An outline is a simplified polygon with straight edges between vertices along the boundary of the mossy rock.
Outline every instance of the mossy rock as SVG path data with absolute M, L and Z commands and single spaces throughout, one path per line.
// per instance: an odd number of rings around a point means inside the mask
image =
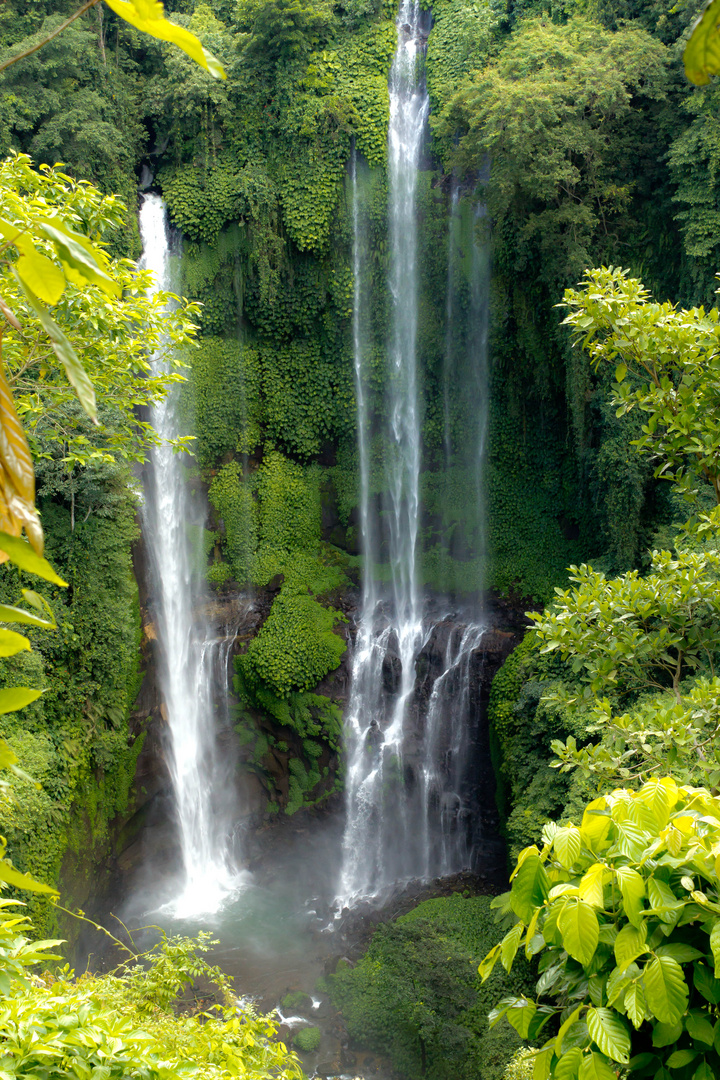
M 297 990 L 286 994 L 281 1003 L 284 1011 L 306 1011 L 312 1007 L 312 999 L 307 993 Z
M 293 1045 L 299 1050 L 304 1053 L 311 1053 L 317 1050 L 320 1044 L 321 1038 L 321 1032 L 319 1028 L 312 1026 L 305 1027 L 298 1031 L 293 1038 Z

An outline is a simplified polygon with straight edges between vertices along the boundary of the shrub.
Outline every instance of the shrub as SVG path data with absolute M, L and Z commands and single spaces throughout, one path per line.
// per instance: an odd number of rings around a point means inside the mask
M 538 1039 L 548 1025 L 554 1032 L 535 1055 L 534 1080 L 614 1080 L 619 1066 L 635 1075 L 667 1080 L 670 1069 L 679 1080 L 709 1080 L 720 1075 L 715 1021 L 720 998 L 720 801 L 703 788 L 680 787 L 670 778 L 648 780 L 637 792 L 618 789 L 587 804 L 580 825 L 545 826 L 543 851 L 532 845 L 521 853 L 507 900 L 515 924 L 480 964 L 480 974 L 487 980 L 498 959 L 509 972 L 521 945 L 527 957 L 543 953 L 536 1000 L 526 996 L 506 997 L 492 1013 L 491 1024 L 505 1016 L 523 1038 Z

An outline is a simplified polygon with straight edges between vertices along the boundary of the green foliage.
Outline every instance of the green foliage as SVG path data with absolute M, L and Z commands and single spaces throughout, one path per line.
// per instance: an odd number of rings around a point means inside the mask
M 321 1041 L 321 1032 L 319 1028 L 312 1026 L 308 1026 L 300 1029 L 293 1037 L 293 1043 L 302 1053 L 312 1053 L 318 1049 Z
M 272 1076 L 280 1080 L 300 1080 L 303 1075 L 296 1056 L 275 1040 L 278 1025 L 249 1006 L 239 1006 L 229 980 L 218 968 L 210 966 L 201 955 L 212 943 L 205 934 L 198 939 L 164 938 L 140 958 L 130 951 L 130 957 L 109 975 L 76 977 L 67 965 L 55 975 L 29 977 L 31 967 L 54 957 L 45 951 L 60 941 L 28 942 L 32 927 L 23 917 L 10 919 L 5 900 L 0 921 L 0 953 L 3 1008 L 0 1020 L 0 1050 L 17 1077 L 36 1077 L 41 1071 L 60 1080 L 85 1075 L 117 1080 L 131 1075 L 154 1080 L 178 1080 L 189 1075 L 218 1080 L 240 1075 L 259 1080 Z M 177 993 L 200 977 L 217 986 L 220 1003 L 196 1014 L 177 1015 Z
M 535 1055 L 534 1077 L 613 1077 L 622 1066 L 641 1076 L 665 1076 L 667 1069 L 687 1069 L 682 1075 L 695 1078 L 713 1077 L 720 1067 L 715 1041 L 715 1006 L 720 998 L 717 844 L 719 804 L 706 789 L 681 787 L 668 777 L 650 780 L 636 792 L 619 789 L 586 805 L 580 826 L 548 824 L 544 831 L 545 847 L 528 847 L 519 858 L 508 900 L 516 922 L 479 966 L 485 980 L 499 959 L 508 972 L 522 946 L 527 957 L 543 953 L 536 1001 L 527 995 L 504 998 L 490 1016 L 492 1025 L 505 1016 L 522 1037 L 537 1040 L 554 1019 L 561 1024 Z
M 501 1080 L 503 1070 L 517 1043 L 507 1027 L 500 1038 L 486 1035 L 487 1015 L 504 982 L 501 977 L 493 990 L 476 991 L 475 966 L 497 933 L 488 898 L 467 898 L 457 895 L 424 902 L 407 915 L 376 931 L 364 956 L 354 968 L 340 966 L 330 980 L 332 998 L 342 1011 L 351 1037 L 362 1045 L 389 1056 L 395 1068 L 411 1079 L 421 1076 L 465 1080 L 481 1075 L 484 1080 Z M 511 977 L 513 989 L 529 988 L 529 968 L 521 974 L 518 967 Z
M 594 368 L 605 362 L 615 366 L 616 381 L 612 389 L 612 402 L 621 416 L 636 408 L 648 416 L 634 445 L 660 459 L 655 475 L 672 481 L 676 489 L 692 502 L 698 497 L 698 482 L 711 483 L 716 499 L 720 503 L 720 428 L 714 419 L 720 404 L 720 386 L 716 369 L 717 342 L 720 336 L 718 308 L 680 310 L 672 303 L 657 304 L 649 302 L 649 293 L 637 279 L 630 278 L 627 271 L 605 268 L 589 272 L 583 291 L 567 290 L 564 299 L 571 312 L 564 322 L 574 329 L 576 338 L 590 354 Z
M 189 407 L 187 411 L 192 415 L 192 427 L 196 434 L 194 449 L 201 466 L 211 466 L 233 452 L 251 453 L 260 441 L 259 389 L 260 378 L 257 350 L 239 342 L 203 336 L 197 349 L 193 351 L 188 384 Z
M 310 690 L 329 672 L 337 667 L 346 648 L 345 641 L 332 631 L 340 616 L 338 612 L 322 607 L 313 597 L 300 595 L 287 595 L 283 593 L 274 602 L 269 616 L 241 659 L 243 676 L 251 684 L 261 680 L 278 697 L 287 697 L 292 690 Z

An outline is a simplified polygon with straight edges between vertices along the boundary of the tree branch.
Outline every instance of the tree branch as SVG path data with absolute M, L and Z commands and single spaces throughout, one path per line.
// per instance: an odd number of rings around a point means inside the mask
M 33 54 L 54 38 L 75 20 L 85 12 L 97 4 L 100 0 L 88 0 L 72 15 L 53 31 L 44 38 L 38 43 L 25 51 L 12 57 L 0 64 L 0 72 L 19 61 Z

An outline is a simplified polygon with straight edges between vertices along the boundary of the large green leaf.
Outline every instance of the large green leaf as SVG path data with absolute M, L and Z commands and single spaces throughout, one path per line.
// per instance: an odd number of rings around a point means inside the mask
M 599 938 L 599 923 L 594 909 L 582 900 L 575 901 L 568 901 L 558 917 L 558 928 L 562 936 L 563 946 L 571 956 L 583 965 L 589 964 L 595 953 Z
M 549 878 L 538 854 L 530 854 L 524 860 L 513 879 L 510 897 L 510 902 L 512 909 L 519 918 L 526 924 L 530 922 L 536 908 L 541 906 L 547 898 L 549 890 Z
M 0 714 L 4 714 L 20 710 L 37 699 L 42 695 L 43 691 L 21 687 L 8 688 L 0 689 Z
M 509 1022 L 517 1032 L 520 1037 L 524 1039 L 528 1037 L 530 1026 L 533 1019 L 537 1011 L 537 1007 L 535 1003 L 527 999 L 517 999 L 508 1009 L 506 1013 L 506 1017 Z
M 44 234 L 54 243 L 63 266 L 73 276 L 77 275 L 80 281 L 99 286 L 106 294 L 120 298 L 121 289 L 118 283 L 101 268 L 90 244 L 87 239 L 74 231 L 59 218 L 55 217 L 51 218 L 39 217 L 37 221 Z
M 603 1056 L 593 1051 L 589 1054 L 585 1055 L 581 1064 L 578 1076 L 580 1080 L 617 1080 L 615 1072 Z
M 720 0 L 711 0 L 694 24 L 692 32 L 683 54 L 686 75 L 689 81 L 697 85 L 706 85 L 712 76 L 720 73 L 720 36 L 718 32 L 718 24 L 720 20 Z
M 620 888 L 623 901 L 624 910 L 627 918 L 634 926 L 639 927 L 642 921 L 642 900 L 645 896 L 645 887 L 644 880 L 638 872 L 630 867 L 615 867 L 614 872 Z
M 582 843 L 580 831 L 576 826 L 562 826 L 557 829 L 553 842 L 553 849 L 558 860 L 565 869 L 571 869 L 581 853 Z
M 700 1042 L 709 1046 L 713 1046 L 715 1034 L 713 1024 L 711 1023 L 705 1010 L 692 1009 L 686 1017 L 685 1024 L 686 1029 L 695 1042 Z
M 20 608 L 8 605 L 0 604 L 0 622 L 7 623 L 12 622 L 35 626 L 45 629 L 56 629 L 56 623 Z
M 25 541 L 19 538 L 0 531 L 0 550 L 6 553 L 12 562 L 21 569 L 63 587 L 67 587 L 67 582 L 63 581 L 56 573 L 48 561 L 35 553 L 30 545 Z
M 16 262 L 17 273 L 25 285 L 30 288 L 43 302 L 53 305 L 58 302 L 65 288 L 65 278 L 61 269 L 47 257 L 39 253 L 32 245 L 28 245 Z
M 30 304 L 48 336 L 54 351 L 64 367 L 68 380 L 76 391 L 81 404 L 90 418 L 97 424 L 97 410 L 94 389 L 70 341 L 57 325 L 32 291 L 25 283 L 21 282 L 23 290 Z
M 619 1063 L 628 1064 L 631 1044 L 630 1034 L 624 1021 L 614 1010 L 603 1007 L 589 1009 L 587 1015 L 587 1023 L 589 1034 L 598 1047 L 606 1056 Z
M 555 1067 L 553 1074 L 553 1080 L 576 1080 L 583 1055 L 579 1048 L 573 1047 L 561 1057 Z
M 36 892 L 56 893 L 58 891 L 40 882 L 37 881 L 29 875 L 19 872 L 6 860 L 0 858 L 0 880 L 16 888 Z
M 204 68 L 215 78 L 225 79 L 226 75 L 222 66 L 201 44 L 197 38 L 187 30 L 168 21 L 164 15 L 163 4 L 156 0 L 106 0 L 111 9 L 137 29 L 145 32 L 159 39 L 176 45 L 184 51 L 197 63 Z
M 31 648 L 29 640 L 25 636 L 4 628 L 0 628 L 0 657 L 11 656 L 15 655 L 23 650 L 30 651 Z
M 643 977 L 645 992 L 649 1007 L 658 1020 L 670 1024 L 678 1022 L 686 1010 L 688 1002 L 688 989 L 681 966 L 671 957 L 662 956 L 653 958 L 645 967 Z
M 614 944 L 614 952 L 618 966 L 621 970 L 625 970 L 629 964 L 647 951 L 646 943 L 647 931 L 644 923 L 639 927 L 628 924 L 623 927 L 618 934 Z

